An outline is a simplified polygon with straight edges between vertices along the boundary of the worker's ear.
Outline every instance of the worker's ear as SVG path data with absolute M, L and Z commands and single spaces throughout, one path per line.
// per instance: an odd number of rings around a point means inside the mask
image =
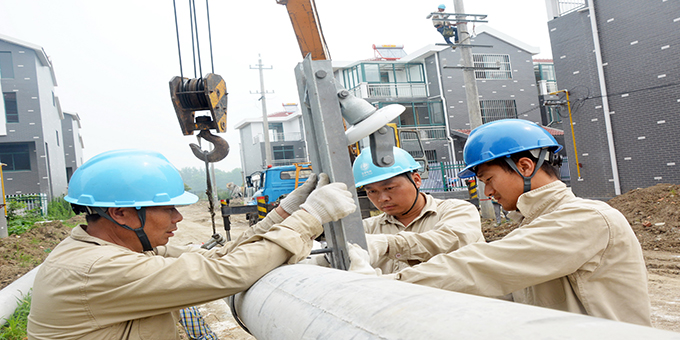
M 522 176 L 528 177 L 532 174 L 536 165 L 530 158 L 526 157 L 521 157 L 516 163 L 517 169 L 524 175 Z
M 130 214 L 129 213 L 130 208 L 112 207 L 107 209 L 107 212 L 111 218 L 120 224 L 126 225 Z
M 413 172 L 412 175 L 413 180 L 416 186 L 416 187 L 420 188 L 422 184 L 422 179 L 419 173 L 417 172 Z

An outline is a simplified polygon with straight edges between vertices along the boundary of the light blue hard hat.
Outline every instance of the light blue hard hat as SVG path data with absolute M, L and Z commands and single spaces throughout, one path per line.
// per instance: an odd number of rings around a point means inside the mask
M 466 178 L 475 176 L 475 168 L 479 165 L 494 159 L 529 150 L 547 148 L 551 153 L 556 153 L 562 149 L 562 147 L 549 132 L 540 126 L 532 122 L 521 119 L 503 119 L 484 124 L 472 130 L 465 145 L 463 153 L 466 166 L 457 176 L 461 178 Z
M 438 7 L 438 9 L 446 9 L 446 6 L 444 4 L 440 4 Z
M 161 154 L 154 151 L 129 149 L 127 150 L 116 150 L 102 153 L 90 159 L 76 170 L 70 180 L 66 201 L 78 205 L 94 207 L 140 207 L 175 205 L 188 205 L 197 202 L 198 196 L 184 191 L 184 183 L 177 169 Z
M 420 164 L 406 151 L 400 148 L 394 147 L 393 150 L 394 160 L 394 164 L 388 167 L 378 167 L 373 163 L 370 148 L 364 148 L 354 162 L 353 167 L 353 174 L 355 181 L 355 186 L 358 188 L 373 183 L 385 180 L 394 177 L 398 175 L 417 170 L 421 168 Z

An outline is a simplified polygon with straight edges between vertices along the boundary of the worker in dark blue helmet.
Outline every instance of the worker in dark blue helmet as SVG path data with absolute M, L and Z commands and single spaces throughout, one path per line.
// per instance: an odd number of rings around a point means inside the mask
M 365 189 L 369 199 L 383 214 L 362 220 L 367 240 L 371 266 L 378 268 L 385 274 L 396 272 L 401 269 L 426 261 L 437 254 L 449 252 L 475 242 L 485 242 L 481 229 L 480 216 L 475 206 L 463 200 L 457 199 L 437 199 L 419 190 L 422 180 L 417 170 L 421 167 L 407 151 L 397 147 L 393 148 L 394 164 L 388 167 L 379 167 L 373 164 L 370 148 L 365 148 L 353 163 L 353 171 L 356 187 Z
M 579 198 L 560 180 L 559 169 L 561 159 L 557 152 L 562 148 L 545 129 L 529 121 L 518 119 L 506 119 L 485 124 L 472 131 L 464 148 L 464 157 L 467 167 L 458 175 L 462 177 L 475 176 L 485 184 L 485 194 L 496 199 L 511 215 L 511 219 L 520 221 L 519 227 L 500 240 L 488 243 L 474 243 L 453 252 L 436 256 L 425 263 L 401 271 L 394 276 L 397 280 L 489 297 L 508 297 L 517 302 L 637 324 L 650 326 L 650 301 L 647 288 L 647 273 L 640 244 L 625 217 L 617 210 L 603 202 Z

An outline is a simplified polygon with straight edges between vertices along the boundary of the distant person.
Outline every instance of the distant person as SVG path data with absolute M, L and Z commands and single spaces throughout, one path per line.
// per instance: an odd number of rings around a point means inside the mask
M 116 150 L 97 155 L 78 168 L 71 178 L 66 201 L 70 202 L 76 212 L 86 213 L 87 225 L 76 226 L 70 235 L 53 250 L 41 266 L 35 278 L 31 308 L 28 318 L 28 339 L 179 339 L 177 324 L 180 309 L 205 303 L 244 291 L 269 271 L 285 263 L 295 263 L 309 255 L 313 239 L 323 232 L 322 224 L 342 218 L 356 209 L 353 199 L 343 183 L 328 184 L 326 175 L 315 176 L 294 191 L 260 223 L 248 229 L 238 238 L 222 247 L 209 250 L 196 247 L 167 245 L 182 218 L 176 206 L 193 204 L 198 200 L 197 196 L 184 191 L 184 184 L 177 169 L 162 155 L 153 151 L 133 150 Z
M 464 148 L 464 160 L 467 165 L 458 176 L 463 178 L 475 176 L 485 184 L 485 194 L 496 199 L 510 214 L 511 219 L 519 221 L 519 227 L 500 240 L 488 243 L 473 243 L 447 254 L 438 255 L 419 265 L 401 270 L 394 276 L 397 280 L 488 297 L 501 297 L 510 294 L 512 301 L 642 325 L 651 326 L 651 309 L 647 286 L 647 273 L 641 247 L 630 225 L 621 213 L 604 202 L 579 198 L 561 181 L 559 169 L 561 159 L 557 152 L 562 148 L 546 130 L 534 123 L 519 119 L 504 119 L 482 125 L 471 132 Z
M 466 201 L 458 199 L 438 199 L 419 191 L 423 180 L 418 172 L 419 164 L 407 151 L 395 147 L 393 151 L 394 157 L 394 164 L 388 167 L 379 167 L 373 164 L 370 148 L 365 148 L 353 163 L 353 171 L 356 187 L 364 189 L 370 201 L 384 213 L 363 220 L 372 267 L 381 269 L 382 273 L 393 273 L 428 260 L 438 254 L 450 252 L 473 243 L 485 242 L 481 229 L 480 216 L 476 207 Z
M 438 6 L 437 12 L 442 14 L 435 14 L 431 13 L 425 18 L 428 19 L 432 18 L 433 25 L 437 30 L 443 37 L 447 44 L 454 44 L 450 39 L 451 36 L 453 36 L 456 43 L 458 42 L 458 35 L 457 24 L 451 22 L 447 20 L 449 14 L 443 14 L 445 10 L 446 6 L 442 4 Z M 453 34 L 450 33 L 452 30 Z

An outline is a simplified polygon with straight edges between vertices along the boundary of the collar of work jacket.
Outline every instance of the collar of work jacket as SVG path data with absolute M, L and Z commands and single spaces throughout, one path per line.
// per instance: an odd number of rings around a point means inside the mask
M 559 181 L 555 181 L 551 183 L 530 191 L 519 196 L 517 204 L 518 211 L 523 218 L 521 225 L 529 223 L 539 216 L 547 212 L 554 210 L 565 199 L 573 199 L 575 196 L 563 182 Z
M 419 193 L 425 200 L 425 204 L 420 213 L 414 220 L 409 223 L 410 226 L 425 216 L 429 213 L 437 214 L 436 205 L 433 197 L 425 193 L 419 192 Z M 386 213 L 382 213 L 379 217 L 379 224 L 393 224 L 405 228 L 409 226 L 405 226 L 394 216 Z

